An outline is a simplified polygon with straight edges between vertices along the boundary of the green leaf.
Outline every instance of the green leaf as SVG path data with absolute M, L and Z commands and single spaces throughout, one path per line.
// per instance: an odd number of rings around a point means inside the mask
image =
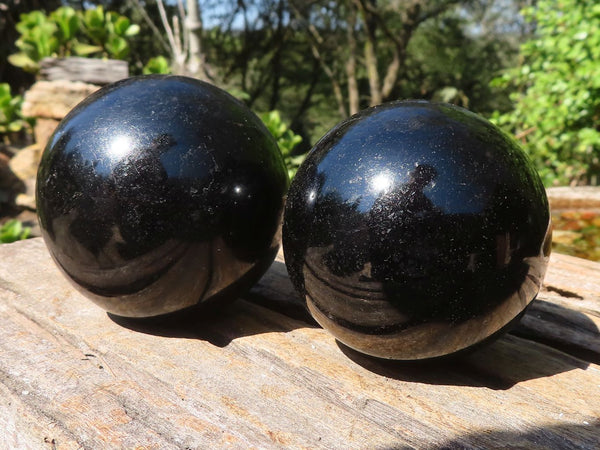
M 122 36 L 123 36 L 129 27 L 130 23 L 129 19 L 123 16 L 119 16 L 114 23 L 114 31 L 117 35 Z
M 171 72 L 171 68 L 170 68 L 168 60 L 163 56 L 159 56 L 150 59 L 144 67 L 143 70 L 143 74 L 167 74 Z
M 61 34 L 60 39 L 63 43 L 73 39 L 80 26 L 80 22 L 75 10 L 70 7 L 61 7 L 50 14 L 50 18 L 57 24 Z
M 104 28 L 104 12 L 103 8 L 100 4 L 97 8 L 93 9 L 86 10 L 84 14 L 84 22 L 85 26 L 89 29 L 93 29 Z
M 140 29 L 139 25 L 135 24 L 131 24 L 127 29 L 124 34 L 124 36 L 129 37 L 135 36 L 135 35 L 139 34 L 140 30 Z
M 23 127 L 23 122 L 20 120 L 15 120 L 9 123 L 7 128 L 9 132 L 16 132 L 20 131 Z
M 261 114 L 259 116 L 268 129 L 275 138 L 284 159 L 284 161 L 288 169 L 288 175 L 292 178 L 304 157 L 306 155 L 292 156 L 292 152 L 299 143 L 302 142 L 302 137 L 294 133 L 282 119 L 279 111 L 274 110 L 269 112 Z
M 33 73 L 39 71 L 39 64 L 27 55 L 23 53 L 16 53 L 18 54 L 9 55 L 8 60 L 13 66 L 19 67 L 28 72 L 32 72 Z
M 31 233 L 31 228 L 29 227 L 23 227 L 22 231 L 19 237 L 20 240 L 24 240 L 29 238 Z
M 128 55 L 129 51 L 129 47 L 126 41 L 122 37 L 118 36 L 111 36 L 105 47 L 108 52 L 112 58 L 119 59 L 124 59 Z
M 100 52 L 103 50 L 101 46 L 93 45 L 86 44 L 77 42 L 73 46 L 73 50 L 76 55 L 81 56 L 86 56 L 95 53 Z
M 3 226 L 0 227 L 0 243 L 10 243 L 29 237 L 30 229 L 24 228 L 21 222 L 15 219 L 6 222 Z

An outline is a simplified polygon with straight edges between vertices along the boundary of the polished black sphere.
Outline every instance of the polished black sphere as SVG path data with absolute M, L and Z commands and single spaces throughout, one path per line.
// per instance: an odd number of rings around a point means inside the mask
M 273 261 L 280 243 L 280 224 L 288 182 L 286 169 L 275 141 L 257 116 L 226 92 L 198 80 L 176 76 L 150 76 L 127 79 L 105 87 L 88 97 L 65 117 L 50 140 L 43 155 L 37 178 L 37 209 L 43 236 L 53 259 L 76 287 L 107 311 L 127 317 L 142 317 L 162 315 L 214 299 L 236 295 L 256 281 Z
M 366 354 L 389 359 L 412 360 L 446 356 L 478 344 L 501 331 L 523 312 L 539 291 L 548 262 L 551 230 L 548 202 L 540 178 L 518 145 L 492 124 L 467 110 L 449 105 L 412 101 L 392 103 L 368 109 L 339 124 L 320 140 L 300 168 L 290 187 L 284 216 L 283 243 L 287 267 L 293 283 L 302 294 L 313 317 L 344 344 Z

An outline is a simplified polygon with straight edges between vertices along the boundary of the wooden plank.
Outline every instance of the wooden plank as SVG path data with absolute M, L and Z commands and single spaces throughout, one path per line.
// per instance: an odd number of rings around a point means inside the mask
M 554 254 L 544 290 L 517 330 L 489 346 L 457 360 L 438 363 L 412 364 L 382 361 L 362 356 L 337 344 L 333 338 L 308 318 L 287 277 L 281 256 L 252 292 L 221 310 L 185 321 L 157 324 L 112 318 L 75 291 L 55 269 L 40 238 L 0 247 L 0 402 L 0 448 L 133 448 L 284 448 L 596 448 L 600 435 L 600 366 L 592 360 L 598 353 L 600 306 L 597 287 L 600 265 Z
M 552 211 L 581 209 L 584 210 L 596 210 L 600 209 L 600 187 L 596 186 L 583 186 L 571 187 L 564 186 L 560 187 L 551 187 L 546 190 Z
M 107 59 L 76 57 L 69 57 L 67 58 L 44 58 L 40 63 L 40 79 L 49 81 L 60 80 L 79 81 L 87 83 L 102 85 L 114 82 L 129 76 L 129 69 L 127 61 Z

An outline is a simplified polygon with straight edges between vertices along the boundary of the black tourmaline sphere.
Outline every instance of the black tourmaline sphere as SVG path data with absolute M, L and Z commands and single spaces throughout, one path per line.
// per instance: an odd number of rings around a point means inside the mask
M 516 143 L 491 124 L 468 111 L 454 106 L 413 101 L 393 103 L 365 110 L 334 128 L 316 144 L 294 179 L 288 195 L 283 228 L 283 243 L 288 270 L 295 287 L 301 292 L 313 317 L 341 342 L 361 352 L 378 357 L 406 360 L 422 359 L 448 355 L 478 343 L 502 330 L 517 317 L 538 294 L 548 262 L 550 238 L 550 219 L 547 199 L 540 179 Z
M 43 236 L 54 260 L 76 287 L 109 312 L 128 317 L 155 316 L 183 309 L 213 298 L 236 294 L 256 281 L 271 263 L 279 247 L 281 215 L 288 182 L 286 171 L 275 141 L 259 119 L 243 105 L 220 89 L 190 78 L 171 76 L 150 76 L 128 79 L 103 88 L 78 105 L 61 123 L 49 142 L 42 159 L 37 178 L 37 207 Z

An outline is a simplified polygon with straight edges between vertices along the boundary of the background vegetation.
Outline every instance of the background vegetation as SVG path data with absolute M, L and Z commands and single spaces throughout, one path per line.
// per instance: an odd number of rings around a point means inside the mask
M 546 184 L 599 184 L 600 164 L 600 4 L 595 0 L 347 0 L 335 2 L 324 0 L 45 0 L 0 0 L 0 80 L 1 85 L 4 117 L 0 117 L 0 134 L 24 124 L 16 108 L 19 97 L 34 81 L 37 64 L 43 56 L 80 55 L 128 59 L 131 74 L 174 72 L 208 80 L 230 91 L 263 117 L 273 132 L 283 128 L 279 138 L 292 173 L 300 160 L 296 157 L 308 150 L 315 141 L 337 122 L 363 108 L 389 100 L 415 98 L 450 102 L 464 106 L 493 120 L 518 138 L 532 157 Z
M 535 32 L 520 48 L 519 64 L 496 80 L 495 85 L 509 88 L 512 108 L 503 114 L 494 116 L 498 123 L 517 136 L 533 159 L 546 184 L 599 184 L 600 171 L 600 4 L 596 0 L 538 0 L 535 6 L 526 7 L 522 12 L 526 21 L 535 26 Z

